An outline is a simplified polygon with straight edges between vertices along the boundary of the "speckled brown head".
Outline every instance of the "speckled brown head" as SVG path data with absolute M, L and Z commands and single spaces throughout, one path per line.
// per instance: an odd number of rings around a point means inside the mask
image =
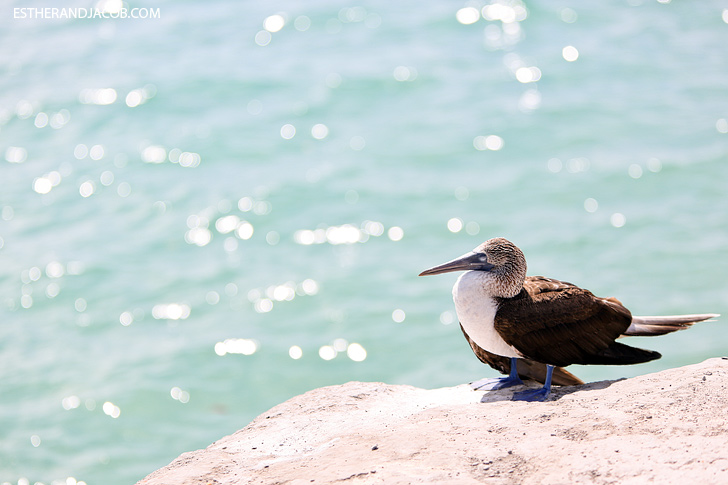
M 490 273 L 493 277 L 489 279 L 493 296 L 509 298 L 518 294 L 521 290 L 526 276 L 527 266 L 525 257 L 520 249 L 516 245 L 504 238 L 498 237 L 488 240 L 469 252 L 460 257 L 441 265 L 423 271 L 419 276 L 439 274 L 456 271 L 481 271 Z

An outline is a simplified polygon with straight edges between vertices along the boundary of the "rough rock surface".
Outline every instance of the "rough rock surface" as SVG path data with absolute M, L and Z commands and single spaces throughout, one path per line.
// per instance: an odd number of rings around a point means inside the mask
M 547 403 L 510 402 L 513 390 L 489 391 L 484 404 L 480 402 L 483 392 L 472 391 L 467 385 L 433 390 L 425 390 L 407 386 L 357 382 L 317 389 L 293 398 L 260 415 L 245 428 L 210 445 L 207 449 L 182 454 L 175 461 L 140 481 L 138 485 L 221 484 L 422 483 L 556 484 L 575 483 L 604 484 L 687 484 L 728 484 L 728 358 L 715 358 L 698 364 L 624 380 L 599 382 L 555 389 Z

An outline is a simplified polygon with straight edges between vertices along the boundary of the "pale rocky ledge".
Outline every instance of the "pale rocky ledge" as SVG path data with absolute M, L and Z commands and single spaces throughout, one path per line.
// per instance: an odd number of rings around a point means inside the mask
M 569 484 L 573 483 L 604 484 L 727 484 L 728 478 L 728 358 L 712 358 L 702 363 L 622 380 L 597 382 L 573 387 L 555 387 L 547 403 L 510 401 L 513 390 L 489 391 L 485 403 L 479 402 L 484 392 L 473 391 L 466 385 L 430 390 L 401 385 L 355 382 L 317 389 L 295 397 L 260 415 L 243 429 L 210 445 L 206 449 L 185 453 L 165 467 L 142 479 L 138 485 L 166 485 L 379 483 L 388 484 L 432 483 L 457 484 Z

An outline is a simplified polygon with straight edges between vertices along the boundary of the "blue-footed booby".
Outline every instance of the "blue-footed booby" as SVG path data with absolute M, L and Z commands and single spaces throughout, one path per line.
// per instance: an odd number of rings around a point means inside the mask
M 462 331 L 479 360 L 509 376 L 502 378 L 481 380 L 472 384 L 475 389 L 492 390 L 522 384 L 521 377 L 534 379 L 543 383 L 544 387 L 515 393 L 513 400 L 542 401 L 548 397 L 552 384 L 571 385 L 583 383 L 577 377 L 562 368 L 574 364 L 629 365 L 647 362 L 662 357 L 658 352 L 628 346 L 615 341 L 622 336 L 657 336 L 688 328 L 695 323 L 719 316 L 715 314 L 704 314 L 669 316 L 634 316 L 615 298 L 601 298 L 573 284 L 540 276 L 526 276 L 527 267 L 525 256 L 519 248 L 507 239 L 499 237 L 488 240 L 463 256 L 422 272 L 420 276 L 465 270 L 453 287 L 453 298 Z

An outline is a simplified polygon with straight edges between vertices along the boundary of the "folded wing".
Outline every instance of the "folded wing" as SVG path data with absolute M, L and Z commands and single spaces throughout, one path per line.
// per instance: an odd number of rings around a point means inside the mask
M 660 357 L 659 353 L 631 347 L 614 342 L 629 329 L 632 321 L 631 313 L 616 299 L 598 298 L 588 291 L 567 282 L 536 276 L 527 278 L 520 294 L 513 298 L 502 299 L 494 323 L 496 329 L 508 344 L 516 348 L 526 357 L 537 362 L 558 366 L 579 364 L 624 365 L 650 361 Z

